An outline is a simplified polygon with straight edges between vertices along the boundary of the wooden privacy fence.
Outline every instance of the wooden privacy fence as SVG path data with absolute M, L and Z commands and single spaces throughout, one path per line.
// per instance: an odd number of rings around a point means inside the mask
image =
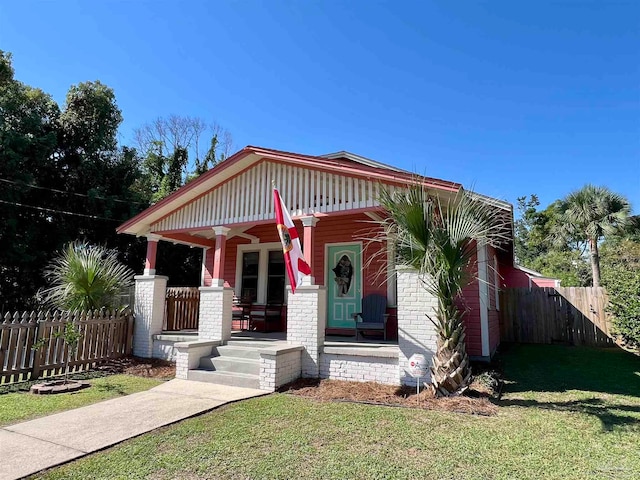
M 200 293 L 198 287 L 171 287 L 166 289 L 165 316 L 163 330 L 168 331 L 193 330 L 198 328 Z
M 128 310 L 119 312 L 101 311 L 68 313 L 64 312 L 39 312 L 6 314 L 0 323 L 0 384 L 36 379 L 42 376 L 49 376 L 64 373 L 68 352 L 68 347 L 62 338 L 54 335 L 63 332 L 66 324 L 71 321 L 75 324 L 80 334 L 78 349 L 69 362 L 69 368 L 72 372 L 82 370 L 110 359 L 131 355 L 133 331 L 133 314 Z M 39 342 L 43 342 L 40 348 L 32 348 Z
M 611 337 L 611 316 L 606 310 L 608 299 L 605 289 L 601 287 L 558 287 L 556 288 L 510 288 L 501 293 L 501 340 L 510 342 L 533 343 L 566 343 L 574 345 L 601 346 L 612 346 L 616 343 Z

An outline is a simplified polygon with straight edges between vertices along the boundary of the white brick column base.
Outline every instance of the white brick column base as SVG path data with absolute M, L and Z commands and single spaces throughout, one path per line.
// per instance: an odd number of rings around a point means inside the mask
M 168 277 L 156 275 L 142 275 L 140 276 L 135 276 L 135 295 L 134 312 L 135 316 L 133 346 L 133 354 L 140 357 L 151 358 L 153 354 L 153 336 L 162 332 L 164 317 L 165 306 L 166 286 Z
M 397 310 L 398 328 L 399 366 L 400 382 L 405 385 L 416 386 L 418 380 L 408 375 L 409 359 L 414 353 L 423 354 L 426 358 L 429 365 L 436 350 L 436 335 L 434 327 L 426 315 L 434 319 L 438 303 L 436 298 L 426 291 L 417 271 L 408 268 L 397 267 Z M 420 379 L 421 382 L 430 382 L 430 376 Z
M 175 378 L 188 380 L 188 371 L 197 368 L 202 357 L 210 356 L 214 347 L 219 346 L 221 342 L 213 341 L 201 341 L 186 342 L 179 342 L 174 345 L 176 366 L 176 373 Z
M 295 294 L 291 294 L 291 289 L 287 286 L 287 342 L 292 345 L 302 345 L 305 349 L 302 353 L 302 376 L 308 378 L 319 378 L 319 355 L 324 345 L 326 321 L 326 309 L 327 295 L 325 286 L 311 285 L 304 285 L 297 288 Z
M 268 349 L 263 349 L 260 354 L 260 389 L 263 390 L 273 392 L 281 386 L 294 381 L 300 377 L 301 373 L 301 355 L 304 349 L 300 346 L 292 346 L 290 347 L 279 347 Z
M 226 342 L 231 338 L 232 318 L 233 288 L 228 287 L 215 287 L 199 287 L 200 293 L 199 319 L 198 330 L 198 339 L 206 341 L 211 340 L 216 340 Z

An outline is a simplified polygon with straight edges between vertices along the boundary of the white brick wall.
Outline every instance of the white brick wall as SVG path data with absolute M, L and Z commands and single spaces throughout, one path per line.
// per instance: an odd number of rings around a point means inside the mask
M 153 358 L 165 360 L 170 361 L 175 361 L 175 357 L 174 344 L 176 342 L 170 341 L 165 341 L 154 339 L 153 342 L 153 352 L 152 354 Z
M 198 338 L 201 340 L 219 340 L 226 342 L 231 337 L 233 290 L 228 287 L 200 287 L 200 300 L 199 319 Z
M 435 314 L 437 307 L 437 299 L 429 294 L 424 287 L 416 270 L 397 268 L 397 314 L 398 324 L 399 370 L 401 384 L 416 386 L 417 381 L 405 372 L 409 365 L 408 359 L 415 353 L 424 354 L 429 364 L 436 349 L 436 336 L 433 325 L 425 315 L 435 318 Z M 429 377 L 420 380 L 430 382 Z
M 140 357 L 151 358 L 153 354 L 153 335 L 161 334 L 164 317 L 166 286 L 168 277 L 162 276 L 144 276 L 135 276 L 135 298 L 134 311 L 135 315 L 133 347 L 133 354 Z
M 197 368 L 202 357 L 211 355 L 213 347 L 220 345 L 220 342 L 214 341 L 195 341 L 191 342 L 179 342 L 174 345 L 176 368 L 176 374 L 175 378 L 183 379 L 187 379 L 188 370 Z
M 324 344 L 326 320 L 326 288 L 318 285 L 298 286 L 295 295 L 291 293 L 290 287 L 288 287 L 287 304 L 287 343 L 304 346 L 305 350 L 302 355 L 302 376 L 309 378 L 319 378 L 319 354 Z
M 302 348 L 284 353 L 277 353 L 265 352 L 261 353 L 260 364 L 260 390 L 274 391 L 281 386 L 291 382 L 297 379 L 301 376 L 301 366 Z
M 320 378 L 326 379 L 350 381 L 365 382 L 375 382 L 383 384 L 395 385 L 399 385 L 399 375 L 398 358 L 367 357 L 350 355 L 324 354 L 320 355 Z

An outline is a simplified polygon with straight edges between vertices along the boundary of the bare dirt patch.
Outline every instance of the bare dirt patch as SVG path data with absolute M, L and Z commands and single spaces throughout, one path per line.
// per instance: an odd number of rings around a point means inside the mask
M 498 407 L 489 401 L 490 394 L 485 391 L 470 390 L 469 395 L 450 397 L 437 398 L 428 390 L 424 390 L 418 395 L 413 387 L 402 387 L 386 385 L 370 382 L 351 382 L 332 380 L 300 379 L 281 388 L 279 391 L 321 401 L 346 401 L 379 405 L 427 409 L 489 416 L 497 414 Z

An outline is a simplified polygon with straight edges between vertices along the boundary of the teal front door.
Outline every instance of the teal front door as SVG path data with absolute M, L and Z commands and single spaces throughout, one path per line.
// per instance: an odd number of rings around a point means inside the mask
M 362 289 L 362 252 L 360 244 L 344 244 L 346 245 L 332 246 L 328 247 L 327 270 L 327 295 L 328 299 L 327 318 L 327 328 L 355 328 L 355 323 L 352 314 L 361 311 Z

